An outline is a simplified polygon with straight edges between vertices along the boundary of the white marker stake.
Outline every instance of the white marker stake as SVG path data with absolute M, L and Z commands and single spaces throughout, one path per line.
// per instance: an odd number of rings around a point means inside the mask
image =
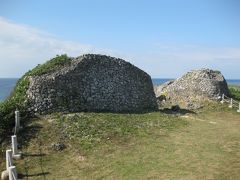
M 10 167 L 9 168 L 9 180 L 17 180 L 18 179 L 17 175 L 16 166 L 12 166 Z
M 20 159 L 21 158 L 21 154 L 18 152 L 18 148 L 17 137 L 18 136 L 15 135 L 11 136 L 12 144 L 12 155 L 14 159 Z
M 18 152 L 17 147 L 17 137 L 18 136 L 15 135 L 11 136 L 12 144 L 13 157 L 15 154 L 16 156 Z
M 236 111 L 240 113 L 240 101 L 239 103 L 239 109 Z
M 223 105 L 224 101 L 224 94 L 222 94 L 222 98 L 221 102 Z
M 14 165 L 13 164 L 12 155 L 12 150 L 6 150 L 6 170 L 8 170 L 10 166 Z
M 233 106 L 233 99 L 231 97 L 229 108 L 232 108 Z
M 19 111 L 15 111 L 15 124 L 16 134 L 19 130 L 20 126 L 20 118 Z

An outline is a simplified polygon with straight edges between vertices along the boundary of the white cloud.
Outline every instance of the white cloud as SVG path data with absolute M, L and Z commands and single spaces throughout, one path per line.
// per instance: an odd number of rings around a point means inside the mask
M 119 57 L 127 60 L 149 73 L 153 77 L 177 77 L 192 69 L 205 68 L 207 67 L 220 70 L 228 78 L 240 78 L 240 47 L 215 47 L 192 44 L 190 44 L 157 43 L 143 50 L 131 51 L 128 49 L 124 52 L 118 52 L 114 50 L 97 48 L 91 45 L 82 44 L 78 42 L 75 42 L 62 40 L 46 32 L 44 32 L 29 26 L 15 23 L 0 17 L 0 77 L 19 77 L 27 71 L 37 65 L 53 57 L 57 54 L 61 54 L 66 53 L 71 56 L 78 56 L 84 53 L 99 53 Z
M 0 17 L 0 66 L 0 77 L 19 77 L 28 70 L 37 65 L 53 57 L 57 54 L 62 54 L 66 53 L 71 56 L 78 56 L 84 53 L 101 53 L 105 54 L 114 53 L 110 51 L 112 50 L 107 50 L 94 47 L 90 45 L 81 44 L 77 42 L 67 41 L 61 40 L 47 33 L 31 27 L 29 26 L 14 23 L 4 18 Z
M 213 47 L 194 44 L 185 44 L 157 43 L 147 50 L 141 53 L 137 52 L 132 56 L 128 58 L 133 60 L 137 66 L 141 67 L 144 69 L 154 77 L 170 77 L 174 78 L 180 76 L 188 71 L 193 69 L 208 68 L 219 70 L 224 74 L 226 78 L 234 79 L 240 79 L 240 47 L 223 47 L 217 46 Z

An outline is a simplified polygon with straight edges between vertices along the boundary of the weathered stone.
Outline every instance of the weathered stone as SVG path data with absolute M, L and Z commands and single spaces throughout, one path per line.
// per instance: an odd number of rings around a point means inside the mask
M 226 81 L 221 73 L 221 72 L 208 69 L 203 69 L 199 70 L 194 70 L 185 74 L 181 78 L 175 79 L 177 80 L 167 82 L 155 88 L 155 93 L 158 99 L 163 99 L 162 96 L 165 96 L 167 101 L 173 104 L 178 104 L 182 107 L 188 109 L 196 109 L 202 107 L 202 103 L 206 101 L 213 100 L 218 100 L 222 94 L 228 95 L 229 93 L 228 87 Z
M 73 59 L 70 64 L 67 64 L 56 71 L 38 76 L 29 77 L 30 84 L 27 93 L 29 107 L 29 111 L 33 113 L 47 113 L 63 111 L 68 112 L 91 111 L 111 111 L 115 112 L 134 111 L 153 110 L 157 108 L 156 98 L 154 92 L 151 79 L 148 74 L 124 60 L 102 55 L 87 54 Z
M 54 144 L 55 143 L 51 144 L 51 148 L 56 151 L 63 151 L 61 150 L 65 149 L 65 145 L 62 143 L 58 143 Z

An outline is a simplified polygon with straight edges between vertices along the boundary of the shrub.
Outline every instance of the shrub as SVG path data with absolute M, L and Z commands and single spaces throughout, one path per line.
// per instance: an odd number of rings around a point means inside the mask
M 240 87 L 231 86 L 230 89 L 229 87 L 231 97 L 235 99 L 236 100 L 240 101 Z

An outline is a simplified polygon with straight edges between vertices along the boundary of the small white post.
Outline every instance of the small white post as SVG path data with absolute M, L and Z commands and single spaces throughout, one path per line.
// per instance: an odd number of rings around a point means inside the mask
M 9 168 L 9 180 L 17 180 L 18 179 L 17 175 L 16 166 L 12 166 L 10 167 Z
M 233 106 L 233 99 L 231 97 L 230 102 L 229 108 L 232 108 Z
M 21 154 L 18 153 L 18 149 L 17 145 L 18 145 L 17 141 L 17 137 L 18 136 L 15 135 L 11 136 L 12 144 L 12 154 L 13 158 L 19 159 L 20 157 L 21 159 Z
M 223 105 L 224 101 L 224 94 L 222 94 L 222 98 L 221 102 Z
M 239 103 L 239 109 L 236 111 L 240 113 L 240 101 Z
M 13 156 L 17 154 L 18 150 L 17 152 L 17 137 L 18 136 L 15 135 L 11 136 L 12 144 L 12 146 Z
M 6 170 L 8 170 L 10 166 L 14 165 L 13 164 L 12 155 L 12 150 L 6 150 Z
M 15 130 L 16 134 L 19 130 L 20 128 L 20 117 L 19 112 L 17 109 L 15 112 L 15 128 L 16 132 Z

